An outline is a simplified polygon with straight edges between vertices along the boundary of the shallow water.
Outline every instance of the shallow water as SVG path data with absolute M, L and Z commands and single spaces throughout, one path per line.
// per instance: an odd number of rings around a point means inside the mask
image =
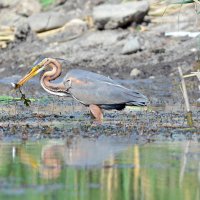
M 197 107 L 193 107 L 194 128 L 189 128 L 185 119 L 184 104 L 171 99 L 180 96 L 171 94 L 172 88 L 167 84 L 163 84 L 161 90 L 160 82 L 153 84 L 146 82 L 146 88 L 140 88 L 140 82 L 134 81 L 134 83 L 123 81 L 123 85 L 135 85 L 138 89 L 151 94 L 153 104 L 150 109 L 146 110 L 138 108 L 128 108 L 121 112 L 109 111 L 104 113 L 105 119 L 102 126 L 93 126 L 87 108 L 69 99 L 47 96 L 41 88 L 37 87 L 34 82 L 23 89 L 27 97 L 35 98 L 30 107 L 25 107 L 22 101 L 3 100 L 0 105 L 0 199 L 53 199 L 118 200 L 140 199 L 149 200 L 169 200 L 200 199 L 200 144 L 199 123 L 200 113 Z M 21 95 L 15 91 L 11 91 L 9 86 L 0 82 L 0 95 L 7 95 L 15 98 Z M 6 84 L 12 81 L 8 78 Z
M 171 143 L 169 142 L 163 142 L 140 144 L 136 144 L 134 138 L 110 137 L 102 136 L 97 139 L 75 137 L 62 140 L 42 140 L 35 142 L 13 143 L 0 143 L 0 199 L 75 199 L 91 200 L 96 199 L 123 200 L 134 199 L 159 200 L 164 199 L 169 200 L 200 199 L 200 143 L 188 141 Z

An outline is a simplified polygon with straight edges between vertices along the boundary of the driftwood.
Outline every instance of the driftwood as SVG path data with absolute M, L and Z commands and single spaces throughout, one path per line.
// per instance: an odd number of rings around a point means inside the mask
M 11 41 L 14 41 L 15 37 L 14 30 L 12 27 L 6 27 L 2 26 L 1 28 L 0 26 L 0 48 L 5 48 L 7 47 L 7 43 Z
M 0 32 L 0 41 L 14 41 L 15 38 L 14 35 L 6 35 L 2 36 Z
M 180 6 L 181 5 L 175 4 L 171 4 L 167 5 L 166 2 L 160 2 L 158 3 L 158 2 L 156 3 L 151 5 L 149 13 L 149 15 L 153 17 L 164 16 L 173 14 L 178 13 L 180 13 L 180 10 L 183 11 L 183 10 L 189 8 L 187 7 L 191 7 L 191 5 L 187 4 L 182 4 L 180 9 Z M 158 19 L 154 18 L 153 21 L 157 21 L 156 20 L 160 22 L 164 20 L 162 19 Z

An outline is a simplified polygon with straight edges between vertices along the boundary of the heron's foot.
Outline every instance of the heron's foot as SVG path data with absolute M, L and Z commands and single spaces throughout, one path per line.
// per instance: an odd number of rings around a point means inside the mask
M 90 112 L 90 113 L 93 119 L 94 117 L 95 121 L 94 121 L 97 126 L 98 123 L 98 125 L 102 124 L 103 116 L 103 114 L 101 108 L 99 106 L 95 105 L 93 105 L 93 104 L 89 106 Z

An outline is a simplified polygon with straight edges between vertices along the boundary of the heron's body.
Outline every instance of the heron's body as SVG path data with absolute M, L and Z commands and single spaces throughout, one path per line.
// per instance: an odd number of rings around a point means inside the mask
M 85 105 L 89 105 L 94 104 L 99 106 L 104 109 L 115 109 L 119 110 L 123 109 L 127 105 L 132 105 L 136 106 L 141 105 L 146 105 L 148 99 L 143 95 L 135 91 L 129 89 L 119 84 L 115 81 L 108 77 L 88 71 L 75 69 L 68 72 L 65 77 L 63 82 L 66 86 L 66 88 L 69 88 L 68 91 L 72 96 L 74 98 L 80 102 Z
M 103 117 L 102 109 L 113 109 L 120 110 L 124 109 L 126 105 L 133 106 L 144 106 L 147 104 L 148 100 L 144 95 L 136 91 L 127 88 L 119 84 L 115 81 L 108 77 L 95 73 L 88 71 L 76 69 L 70 70 L 66 75 L 61 83 L 57 84 L 51 82 L 56 79 L 61 73 L 61 64 L 57 60 L 50 58 L 46 58 L 44 63 L 44 58 L 37 66 L 39 69 L 34 69 L 19 82 L 16 86 L 21 86 L 25 82 L 30 79 L 31 73 L 32 74 L 37 70 L 37 74 L 48 66 L 53 69 L 44 72 L 41 77 L 40 81 L 43 88 L 48 92 L 55 95 L 62 96 L 69 96 L 69 95 L 81 103 L 89 107 L 92 115 L 97 121 L 101 122 Z

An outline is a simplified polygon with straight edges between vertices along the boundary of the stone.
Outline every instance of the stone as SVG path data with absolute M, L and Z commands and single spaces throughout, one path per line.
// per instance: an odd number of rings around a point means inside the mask
M 4 72 L 5 70 L 5 68 L 0 68 L 0 73 Z
M 84 32 L 88 29 L 87 24 L 86 22 L 80 19 L 74 19 L 70 21 L 65 25 L 65 32 L 72 32 L 74 34 L 80 34 Z
M 80 36 L 85 32 L 88 30 L 88 26 L 86 22 L 80 19 L 74 19 L 65 24 L 65 25 L 61 31 L 52 36 L 48 36 L 51 38 L 51 41 L 56 41 L 54 42 L 62 41 L 66 41 L 74 39 Z
M 20 0 L 0 0 L 0 8 L 8 8 L 13 6 L 17 4 Z
M 25 41 L 30 34 L 31 34 L 31 30 L 29 24 L 27 23 L 21 23 L 20 25 L 19 23 L 15 30 L 15 36 L 16 40 L 21 41 Z
M 136 77 L 141 74 L 141 71 L 139 69 L 135 68 L 131 71 L 130 76 L 132 77 Z
M 27 17 L 34 14 L 39 13 L 41 10 L 41 5 L 38 0 L 23 0 L 19 1 L 16 5 L 16 13 L 20 15 L 26 16 Z
M 6 9 L 2 9 L 2 11 L 0 13 L 0 26 L 6 26 L 13 27 L 17 27 L 19 23 L 22 24 L 20 23 L 25 23 L 27 22 L 27 18 L 17 14 L 13 12 L 10 12 Z
M 26 17 L 31 15 L 35 13 L 37 13 L 41 11 L 41 5 L 38 0 L 0 0 L 0 8 L 6 8 L 9 10 L 6 12 L 10 13 L 14 13 L 19 15 L 26 16 Z
M 64 14 L 62 13 L 54 12 L 50 12 L 50 11 L 48 12 L 41 13 L 35 14 L 33 15 L 28 18 L 28 22 L 31 28 L 34 32 L 40 32 L 49 30 L 61 27 L 66 23 L 66 19 Z
M 84 38 L 85 39 L 81 39 L 80 44 L 80 45 L 85 46 L 97 46 L 101 45 L 103 47 L 110 46 L 114 45 L 115 47 L 117 43 L 125 37 L 126 37 L 128 33 L 125 31 L 109 30 L 105 30 L 103 31 L 91 31 L 86 34 Z
M 104 4 L 97 6 L 96 5 L 93 9 L 93 14 L 92 14 L 96 25 L 98 29 L 113 29 L 121 27 L 123 28 L 128 26 L 132 23 L 134 22 L 138 23 L 142 21 L 144 17 L 147 13 L 149 9 L 149 5 L 148 1 L 135 1 L 133 2 L 129 2 L 118 4 Z
M 130 54 L 135 53 L 140 50 L 142 49 L 141 42 L 140 42 L 138 37 L 131 37 L 127 39 L 122 50 L 122 54 Z

